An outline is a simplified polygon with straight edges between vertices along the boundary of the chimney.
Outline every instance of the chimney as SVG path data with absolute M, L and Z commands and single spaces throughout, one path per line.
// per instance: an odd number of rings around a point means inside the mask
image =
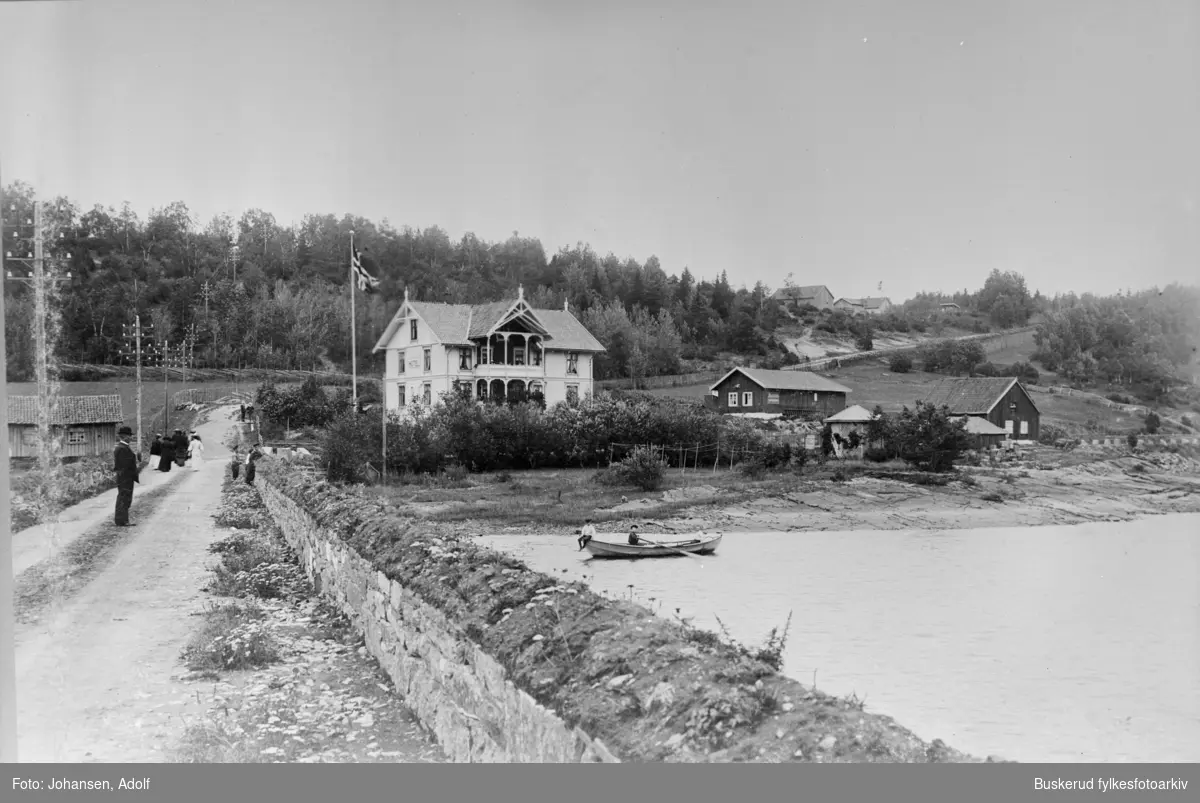
M 564 311 L 569 311 L 569 301 L 566 299 L 564 299 L 564 308 L 563 306 Z
M 523 300 L 524 298 L 523 289 L 523 285 L 519 283 L 518 288 L 518 300 Z
M 409 301 L 409 294 L 408 289 L 406 284 L 404 292 L 404 302 L 406 305 Z

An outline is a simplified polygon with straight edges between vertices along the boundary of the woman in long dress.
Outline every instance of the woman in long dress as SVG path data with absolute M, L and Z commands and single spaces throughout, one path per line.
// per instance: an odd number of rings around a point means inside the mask
M 189 444 L 188 453 L 189 461 L 192 465 L 193 470 L 200 470 L 203 463 L 203 455 L 204 447 L 201 439 L 198 434 L 193 434 Z
M 158 469 L 158 463 L 161 456 L 162 444 L 161 434 L 156 434 L 153 442 L 150 447 L 149 452 L 150 456 L 148 466 L 149 471 Z

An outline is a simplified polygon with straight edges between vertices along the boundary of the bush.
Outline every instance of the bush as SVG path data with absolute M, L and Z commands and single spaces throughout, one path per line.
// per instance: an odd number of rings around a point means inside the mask
M 974 367 L 973 372 L 979 376 L 992 377 L 997 376 L 998 372 L 995 366 L 989 362 L 984 362 Z
M 937 472 L 949 470 L 961 454 L 969 448 L 969 439 L 965 431 L 965 421 L 951 419 L 949 408 L 939 407 L 918 400 L 915 411 L 904 410 L 895 423 L 895 437 L 902 459 L 923 471 Z
M 913 364 L 912 357 L 907 353 L 898 353 L 891 356 L 889 360 L 889 369 L 895 373 L 907 373 L 911 371 Z
M 1186 414 L 1181 417 L 1181 421 L 1182 425 L 1190 429 L 1194 429 L 1193 420 Z
M 1161 419 L 1155 412 L 1149 412 L 1144 419 L 1145 432 L 1152 435 L 1157 433 L 1161 426 Z
M 662 484 L 668 466 L 659 456 L 657 450 L 644 446 L 634 448 L 626 458 L 610 467 L 604 480 L 611 483 L 623 483 L 633 485 L 645 491 L 657 490 Z
M 1128 433 L 1126 440 L 1128 445 L 1131 450 L 1136 448 L 1139 441 L 1138 437 L 1136 433 Z
M 860 351 L 873 351 L 873 339 L 872 334 L 868 331 L 866 331 L 857 336 L 855 342 L 856 348 Z
M 869 461 L 880 463 L 888 461 L 890 459 L 890 455 L 886 449 L 880 448 L 868 448 L 864 454 L 864 458 Z

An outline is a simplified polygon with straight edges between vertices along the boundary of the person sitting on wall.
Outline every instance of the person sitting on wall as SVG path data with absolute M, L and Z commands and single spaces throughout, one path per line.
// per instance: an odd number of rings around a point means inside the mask
M 639 545 L 640 541 L 638 534 L 638 525 L 635 523 L 630 526 L 630 530 L 628 540 L 629 545 Z

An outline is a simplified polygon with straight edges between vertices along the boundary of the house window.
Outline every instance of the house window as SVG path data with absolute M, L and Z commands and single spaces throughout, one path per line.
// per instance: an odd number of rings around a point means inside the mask
M 567 359 L 567 373 L 573 375 L 578 374 L 578 354 L 574 353 L 569 353 Z
M 406 387 L 402 385 L 398 387 L 398 406 L 403 408 L 406 404 Z
M 430 405 L 432 400 L 432 391 L 430 382 L 423 385 L 423 401 L 425 405 Z
M 424 349 L 424 371 L 427 372 L 431 371 L 431 359 L 432 349 Z
M 397 373 L 401 375 L 405 373 L 406 365 L 406 354 L 402 349 L 398 353 L 398 369 Z
M 459 348 L 459 370 L 470 370 L 472 366 L 470 362 L 470 351 L 466 348 Z
M 813 394 L 813 399 L 814 403 L 819 401 L 818 394 L 819 393 L 815 392 Z
M 1010 436 L 1015 434 L 1015 420 L 1006 420 L 1005 423 L 1005 428 Z
M 542 360 L 541 348 L 536 348 L 530 347 L 530 361 L 532 366 L 541 366 Z
M 573 404 L 577 403 L 579 400 L 579 385 L 567 385 L 566 391 L 566 395 L 568 403 Z
M 86 431 L 79 429 L 72 430 L 68 430 L 66 440 L 66 445 L 81 445 L 86 443 Z
M 767 396 L 767 405 L 780 405 L 780 394 L 777 392 L 769 392 Z
M 748 407 L 753 406 L 754 403 L 753 399 L 754 395 L 753 392 L 742 392 L 742 406 Z
M 520 366 L 525 365 L 525 347 L 514 347 L 514 364 Z
M 410 321 L 410 339 L 415 341 L 418 337 L 418 322 L 415 318 Z
M 1020 433 L 1023 435 L 1029 435 L 1029 421 L 1020 421 Z
M 728 393 L 728 407 L 738 407 L 738 393 L 735 391 Z
M 37 443 L 37 430 L 32 427 L 25 427 L 22 432 L 22 440 L 27 445 L 32 445 Z

